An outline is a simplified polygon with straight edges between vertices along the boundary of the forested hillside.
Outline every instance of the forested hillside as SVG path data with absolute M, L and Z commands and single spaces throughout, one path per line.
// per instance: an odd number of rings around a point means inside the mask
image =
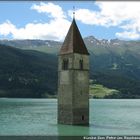
M 17 97 L 43 97 L 48 94 L 52 95 L 56 94 L 57 88 L 57 55 L 60 48 L 63 42 L 50 41 L 46 40 L 1 40 L 0 44 L 5 44 L 0 46 L 0 96 Z M 102 85 L 108 88 L 114 89 L 120 92 L 117 94 L 112 94 L 104 97 L 107 98 L 140 98 L 140 41 L 125 41 L 116 39 L 110 40 L 99 40 L 92 36 L 89 36 L 84 39 L 86 45 L 90 53 L 90 79 L 92 79 L 92 84 Z M 7 47 L 11 45 L 13 47 Z
M 1 45 L 0 46 L 0 97 L 43 97 L 45 93 L 46 94 L 56 94 L 56 90 L 57 72 L 56 73 L 57 65 L 57 60 L 56 56 L 38 52 L 36 51 L 30 51 L 22 50 L 7 46 Z

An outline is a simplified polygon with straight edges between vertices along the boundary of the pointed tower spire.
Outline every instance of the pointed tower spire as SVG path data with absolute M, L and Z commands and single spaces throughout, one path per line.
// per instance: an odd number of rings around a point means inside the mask
M 73 20 L 68 32 L 65 39 L 63 44 L 60 50 L 60 54 L 63 54 L 76 53 L 89 55 L 88 51 L 83 40 L 79 30 L 76 23 L 74 16 L 73 19 Z M 75 15 L 75 12 L 73 12 L 73 16 Z

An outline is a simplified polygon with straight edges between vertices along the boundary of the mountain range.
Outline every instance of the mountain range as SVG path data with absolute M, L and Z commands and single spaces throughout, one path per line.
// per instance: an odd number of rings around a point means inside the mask
M 48 95 L 55 95 L 57 91 L 57 55 L 62 44 L 62 42 L 47 40 L 0 40 L 0 96 L 3 97 L 43 97 L 47 94 Z M 108 88 L 112 88 L 118 90 L 120 94 L 117 94 L 106 96 L 106 98 L 139 98 L 140 96 L 140 45 L 140 41 L 126 41 L 117 39 L 107 40 L 103 39 L 101 40 L 97 39 L 93 36 L 89 36 L 83 39 L 89 51 L 90 55 L 90 79 L 92 79 L 94 84 L 100 84 Z

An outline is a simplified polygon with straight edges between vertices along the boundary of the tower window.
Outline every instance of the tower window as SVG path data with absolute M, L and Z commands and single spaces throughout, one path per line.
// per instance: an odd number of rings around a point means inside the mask
M 62 65 L 62 69 L 64 70 L 68 70 L 68 59 L 64 59 Z
M 83 114 L 82 116 L 82 120 L 84 120 L 85 119 Z
M 79 62 L 80 69 L 82 70 L 83 68 L 83 62 L 82 58 Z

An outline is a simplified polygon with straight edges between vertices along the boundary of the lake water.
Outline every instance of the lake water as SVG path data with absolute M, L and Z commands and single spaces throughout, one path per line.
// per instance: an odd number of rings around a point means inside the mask
M 68 136 L 73 135 L 73 136 L 82 135 L 140 135 L 140 100 L 136 99 L 137 100 L 120 99 L 122 100 L 108 99 L 90 99 L 90 126 L 88 127 L 77 126 L 63 125 L 57 125 L 57 99 L 16 99 L 0 98 L 0 135 L 64 135 Z

